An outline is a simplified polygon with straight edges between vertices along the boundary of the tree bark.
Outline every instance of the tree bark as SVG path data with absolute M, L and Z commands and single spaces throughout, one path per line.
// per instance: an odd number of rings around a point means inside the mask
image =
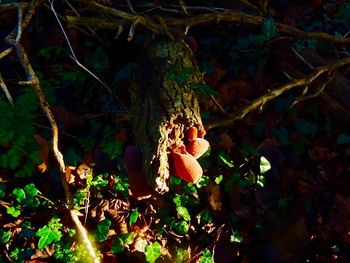
M 171 156 L 172 148 L 185 143 L 185 134 L 188 128 L 192 126 L 203 129 L 197 96 L 193 90 L 199 85 L 203 83 L 203 76 L 199 70 L 198 66 L 193 63 L 193 55 L 190 49 L 183 40 L 156 39 L 147 43 L 137 62 L 133 78 L 133 89 L 131 99 L 135 142 L 140 149 L 143 156 L 143 169 L 145 173 L 157 192 L 162 193 L 169 191 L 168 182 L 169 176 L 173 173 Z

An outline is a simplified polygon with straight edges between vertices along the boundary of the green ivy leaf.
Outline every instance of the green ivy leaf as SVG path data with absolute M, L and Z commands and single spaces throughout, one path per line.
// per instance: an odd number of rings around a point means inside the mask
M 187 222 L 185 221 L 179 221 L 181 222 L 177 222 L 175 227 L 177 231 L 181 234 L 184 234 L 188 232 L 189 228 L 189 226 Z
M 233 243 L 241 243 L 243 240 L 243 238 L 239 232 L 240 231 L 234 231 L 230 237 L 230 242 Z
M 109 60 L 107 56 L 104 51 L 100 48 L 98 47 L 95 51 L 95 52 L 90 55 L 86 58 L 85 62 L 92 67 L 97 70 L 103 70 L 107 69 L 109 64 Z
M 180 185 L 182 181 L 179 177 L 173 176 L 171 176 L 170 179 L 170 185 Z
M 43 249 L 48 245 L 55 241 L 59 241 L 60 240 L 62 236 L 62 231 L 61 233 L 60 229 L 62 225 L 59 218 L 55 217 L 50 220 L 48 224 L 41 228 L 37 231 L 36 236 L 40 237 L 38 244 L 38 249 Z
M 26 195 L 24 190 L 20 188 L 15 188 L 12 193 L 14 197 L 15 197 L 18 202 L 19 203 L 25 202 L 23 201 L 26 199 Z
M 6 184 L 0 183 L 0 198 L 4 198 L 6 194 L 5 189 L 6 191 Z
M 212 263 L 213 261 L 213 256 L 209 249 L 205 249 L 202 253 L 201 257 L 199 259 L 199 263 Z
M 33 183 L 26 185 L 24 188 L 24 192 L 25 192 L 27 196 L 35 197 L 39 192 L 36 188 L 34 183 Z
M 9 231 L 5 231 L 1 229 L 0 230 L 0 243 L 6 243 L 10 240 L 11 234 L 11 232 Z
M 216 177 L 214 181 L 215 181 L 216 184 L 220 184 L 223 179 L 223 175 L 219 175 L 221 176 Z
M 289 144 L 289 131 L 284 127 L 282 126 L 280 127 L 276 130 L 274 131 L 274 135 L 278 141 L 282 143 L 283 144 L 287 144 L 285 145 Z
M 294 124 L 298 134 L 301 135 L 309 135 L 314 136 L 318 128 L 318 125 L 312 122 L 306 120 L 302 118 L 296 119 Z
M 146 261 L 150 263 L 154 263 L 158 258 L 161 254 L 161 246 L 158 242 L 154 242 L 153 244 L 146 247 L 145 250 Z
M 345 133 L 343 133 L 339 135 L 337 139 L 337 144 L 341 145 L 350 143 L 350 136 Z
M 177 206 L 179 207 L 176 207 L 177 213 L 178 213 L 180 217 L 184 218 L 186 221 L 190 221 L 191 219 L 191 218 L 188 211 L 186 207 L 181 206 Z
M 21 213 L 21 209 L 20 205 L 16 205 L 16 206 L 7 207 L 7 213 L 14 217 L 18 217 Z
M 106 186 L 108 185 L 108 179 L 106 179 L 104 178 L 108 176 L 108 174 L 101 174 L 97 176 L 92 179 L 91 185 L 92 187 L 96 187 L 99 191 L 100 190 Z
M 202 176 L 198 181 L 196 184 L 197 187 L 200 188 L 204 187 L 205 186 L 209 183 L 209 176 Z
M 276 36 L 277 34 L 276 28 L 276 24 L 273 18 L 271 17 L 266 17 L 263 22 L 262 28 L 262 32 L 267 40 L 269 40 Z
M 263 174 L 264 174 L 271 169 L 271 165 L 269 161 L 263 156 L 261 156 L 260 159 L 260 173 Z
M 130 213 L 129 224 L 130 226 L 134 224 L 134 222 L 135 224 L 138 218 L 139 214 L 139 213 L 137 209 L 138 208 L 134 209 L 133 208 L 131 215 Z
M 226 165 L 230 168 L 233 168 L 234 166 L 233 161 L 229 159 L 229 156 L 225 153 L 224 152 L 220 152 L 218 155 L 218 158 L 220 162 L 218 163 L 222 163 Z
M 111 253 L 116 254 L 118 254 L 122 252 L 124 248 L 124 243 L 122 239 L 120 238 L 119 238 L 113 242 L 111 249 Z
M 111 224 L 111 220 L 107 219 L 103 219 L 97 226 L 97 238 L 99 242 L 101 242 L 105 241 L 108 237 L 109 232 L 109 228 Z

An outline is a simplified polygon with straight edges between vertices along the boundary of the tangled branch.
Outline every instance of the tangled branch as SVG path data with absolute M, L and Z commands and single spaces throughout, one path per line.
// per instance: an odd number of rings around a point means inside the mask
M 18 82 L 21 85 L 26 85 L 32 87 L 37 94 L 41 107 L 50 123 L 52 135 L 52 149 L 56 160 L 58 164 L 61 178 L 61 182 L 67 199 L 69 213 L 78 231 L 82 237 L 83 243 L 86 247 L 89 254 L 94 263 L 100 262 L 87 235 L 86 231 L 79 219 L 77 212 L 73 208 L 72 200 L 73 200 L 72 194 L 65 176 L 65 165 L 63 156 L 58 147 L 58 127 L 50 108 L 44 93 L 40 86 L 40 82 L 31 64 L 28 56 L 20 41 L 23 30 L 27 27 L 35 12 L 36 8 L 42 1 L 32 1 L 32 2 L 28 9 L 26 16 L 22 20 L 22 12 L 23 14 L 22 6 L 18 7 L 18 20 L 17 27 L 4 39 L 8 44 L 12 45 L 17 54 L 17 56 L 27 76 L 27 80 Z
M 213 121 L 205 124 L 206 131 L 207 130 L 218 127 L 229 126 L 233 125 L 234 121 L 242 119 L 249 113 L 254 110 L 258 109 L 266 103 L 288 91 L 294 88 L 303 87 L 308 86 L 322 75 L 325 74 L 331 74 L 339 68 L 350 64 L 350 58 L 345 58 L 340 60 L 339 60 L 332 64 L 327 65 L 316 68 L 313 72 L 304 78 L 294 80 L 258 98 L 250 103 L 246 106 L 234 113 L 224 117 L 223 119 Z

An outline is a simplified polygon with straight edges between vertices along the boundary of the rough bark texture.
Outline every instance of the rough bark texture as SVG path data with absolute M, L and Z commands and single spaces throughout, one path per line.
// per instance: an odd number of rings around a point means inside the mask
M 146 44 L 144 49 L 141 53 L 135 69 L 133 82 L 132 105 L 133 122 L 136 142 L 138 147 L 140 147 L 143 157 L 143 169 L 157 192 L 162 193 L 168 191 L 168 183 L 169 175 L 173 173 L 171 155 L 172 148 L 176 145 L 183 145 L 185 140 L 185 134 L 188 128 L 192 126 L 203 129 L 197 97 L 193 89 L 203 82 L 202 75 L 197 66 L 192 63 L 193 55 L 189 47 L 182 40 L 174 41 L 162 39 L 158 39 Z

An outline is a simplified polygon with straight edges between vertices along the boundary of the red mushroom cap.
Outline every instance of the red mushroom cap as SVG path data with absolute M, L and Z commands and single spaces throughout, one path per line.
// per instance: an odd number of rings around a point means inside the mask
M 173 151 L 172 155 L 175 172 L 176 176 L 177 176 L 184 180 L 188 182 L 195 183 L 200 179 L 203 174 L 203 171 L 200 165 L 196 159 L 186 151 L 184 146 L 183 146 Z
M 198 159 L 200 157 L 208 150 L 209 146 L 209 142 L 207 140 L 200 138 L 198 138 L 193 141 L 190 141 L 188 147 L 187 145 L 187 150 L 189 154 L 190 154 L 195 157 L 194 158 Z
M 198 137 L 200 138 L 204 138 L 205 134 L 206 136 L 206 131 L 202 128 L 203 129 L 199 129 L 198 132 Z
M 192 141 L 196 139 L 197 137 L 198 130 L 197 128 L 192 126 L 192 127 L 189 128 L 187 132 L 187 136 L 190 141 Z

